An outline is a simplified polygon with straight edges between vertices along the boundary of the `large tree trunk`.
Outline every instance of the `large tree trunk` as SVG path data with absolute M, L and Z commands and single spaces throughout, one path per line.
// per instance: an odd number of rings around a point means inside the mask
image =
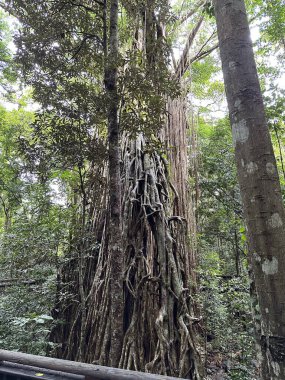
M 180 99 L 168 100 L 167 105 L 168 117 L 159 138 L 166 145 L 164 154 L 153 151 L 143 133 L 139 134 L 136 139 L 130 138 L 127 133 L 123 134 L 121 144 L 121 182 L 122 190 L 120 195 L 118 172 L 118 134 L 115 117 L 117 104 L 111 103 L 116 97 L 114 91 L 110 95 L 109 110 L 109 141 L 110 145 L 109 168 L 109 200 L 115 207 L 113 217 L 116 224 L 111 225 L 111 221 L 105 213 L 99 211 L 106 206 L 105 189 L 102 189 L 102 199 L 98 201 L 87 225 L 93 227 L 94 237 L 90 244 L 97 240 L 96 249 L 91 251 L 92 257 L 87 258 L 84 266 L 83 279 L 87 313 L 86 318 L 82 318 L 81 302 L 76 293 L 80 284 L 75 272 L 76 261 L 70 269 L 74 272 L 66 275 L 66 288 L 64 283 L 61 287 L 73 294 L 66 306 L 60 305 L 60 317 L 66 322 L 59 333 L 54 332 L 57 341 L 64 337 L 64 349 L 57 352 L 58 357 L 107 365 L 118 365 L 122 368 L 151 372 L 199 380 L 203 371 L 193 324 L 200 321 L 192 315 L 195 311 L 192 293 L 195 284 L 195 220 L 188 179 L 187 147 L 189 143 L 187 136 L 187 124 L 185 100 Z M 156 59 L 154 45 L 157 39 L 155 18 L 151 8 L 154 4 L 151 2 L 145 13 L 146 21 L 141 22 L 145 41 L 141 41 L 142 49 L 145 53 L 149 67 L 155 69 Z M 77 344 L 84 336 L 85 352 L 83 359 L 78 355 Z M 124 319 L 121 329 L 123 339 L 122 344 L 120 333 L 121 319 L 116 325 L 116 315 L 120 316 L 123 308 Z M 118 246 L 120 240 L 119 229 L 120 218 L 122 218 L 122 244 Z M 123 258 L 124 270 L 123 282 L 120 278 L 121 266 Z M 124 285 L 124 304 L 122 304 L 122 291 L 120 284 Z M 108 74 L 105 80 L 107 91 L 108 87 Z M 86 325 L 82 326 L 82 319 L 86 320 Z M 114 81 L 110 89 L 114 90 Z M 123 207 L 120 212 L 120 201 Z M 115 271 L 118 267 L 118 278 Z M 84 326 L 84 334 L 80 333 Z
M 276 164 L 266 120 L 263 102 L 255 64 L 248 22 L 245 7 L 243 0 L 214 0 L 224 78 L 232 128 L 234 145 L 245 218 L 247 226 L 249 249 L 252 260 L 255 284 L 260 308 L 261 320 L 261 330 L 260 342 L 262 350 L 263 370 L 263 380 L 271 379 L 280 380 L 285 378 L 285 269 L 285 216 Z
M 195 226 L 188 185 L 187 159 L 179 153 L 180 147 L 186 154 L 187 142 L 186 136 L 187 128 L 185 112 L 185 101 L 177 100 L 168 102 L 169 116 L 163 134 L 167 147 L 169 163 L 158 152 L 149 152 L 147 142 L 142 134 L 135 140 L 130 140 L 126 134 L 122 142 L 122 198 L 124 281 L 124 324 L 123 329 L 124 339 L 120 354 L 120 367 L 198 380 L 203 372 L 194 329 L 192 324 L 198 322 L 193 316 L 194 304 L 191 297 L 191 290 L 193 283 L 194 256 L 193 239 L 189 239 L 189 230 L 193 235 Z M 83 280 L 87 303 L 87 313 L 85 333 L 85 355 L 83 361 L 109 365 L 112 361 L 109 351 L 111 338 L 110 301 L 110 265 L 111 255 L 108 246 L 109 225 L 107 214 L 98 211 L 106 206 L 105 196 L 88 218 L 91 222 L 87 223 L 93 231 L 97 244 L 90 238 L 90 243 L 97 249 L 90 249 L 85 262 Z M 57 356 L 79 361 L 78 349 L 82 324 L 80 301 L 77 294 L 79 286 L 76 257 L 63 270 L 63 282 L 61 289 L 70 296 L 63 303 L 59 301 L 57 309 L 61 310 L 59 317 L 65 321 L 65 325 L 59 325 L 60 331 L 55 328 L 53 340 L 64 343 L 62 349 L 57 352 Z
M 173 105 L 171 100 L 168 108 L 172 110 L 164 131 L 170 157 L 174 160 L 172 171 L 164 158 L 156 152 L 150 152 L 145 138 L 141 133 L 136 140 L 131 140 L 125 134 L 122 145 L 122 200 L 124 276 L 124 338 L 119 367 L 199 380 L 203 371 L 192 324 L 197 321 L 193 316 L 193 303 L 191 299 L 191 290 L 193 282 L 193 272 L 194 252 L 188 238 L 188 231 L 193 231 L 195 224 L 191 216 L 191 203 L 187 204 L 190 193 L 187 183 L 187 159 L 181 157 L 178 151 L 180 146 L 187 150 L 185 104 L 177 99 Z M 108 286 L 108 257 L 105 252 L 103 235 L 100 253 L 92 287 L 89 298 L 87 353 L 85 360 L 107 365 L 110 361 L 108 350 L 108 332 L 110 328 L 108 318 L 109 303 Z

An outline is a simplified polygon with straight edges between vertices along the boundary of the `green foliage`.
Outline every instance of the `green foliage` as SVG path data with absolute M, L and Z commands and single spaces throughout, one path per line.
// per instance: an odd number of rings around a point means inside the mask
M 0 215 L 2 216 L 2 224 L 0 224 L 1 230 L 10 224 L 13 211 L 18 207 L 21 202 L 22 197 L 23 185 L 21 178 L 22 164 L 17 147 L 17 140 L 23 132 L 23 135 L 28 127 L 29 120 L 32 120 L 32 115 L 28 112 L 22 110 L 16 111 L 7 111 L 2 107 L 0 110 L 0 185 L 0 198 L 2 206 L 2 211 Z
M 51 327 L 51 318 L 48 314 L 53 302 L 55 289 L 54 282 L 59 253 L 64 245 L 68 228 L 68 210 L 59 205 L 52 192 L 53 179 L 39 177 L 39 173 L 32 172 L 21 151 L 19 142 L 30 139 L 32 130 L 30 126 L 34 121 L 33 113 L 25 110 L 22 105 L 18 110 L 8 111 L 3 107 L 0 108 L 0 198 L 1 202 L 0 217 L 0 256 L 1 280 L 8 279 L 23 281 L 35 280 L 40 281 L 41 285 L 30 285 L 0 288 L 5 293 L 1 296 L 0 305 L 0 335 L 1 347 L 39 354 L 45 354 L 48 343 L 46 339 Z
M 254 6 L 258 6 L 259 16 L 261 20 L 261 30 L 263 34 L 263 38 L 269 42 L 276 43 L 284 43 L 285 25 L 285 4 L 284 0 L 276 0 L 268 1 L 254 0 Z
M 239 231 L 242 224 L 241 215 L 241 205 L 239 189 L 237 183 L 236 173 L 230 127 L 228 119 L 224 119 L 219 121 L 216 126 L 211 126 L 201 119 L 199 128 L 202 164 L 202 169 L 200 175 L 200 183 L 201 195 L 199 209 L 200 220 L 202 224 L 203 228 L 200 234 L 202 243 L 214 247 L 218 244 L 217 239 L 227 246 L 224 250 L 224 257 L 226 260 L 231 253 L 236 239 L 236 234 L 239 235 Z M 244 250 L 243 243 L 238 249 Z M 231 275 L 235 270 L 229 268 Z
M 15 66 L 13 63 L 12 54 L 9 48 L 9 44 L 12 38 L 10 29 L 8 23 L 7 19 L 7 15 L 0 9 L 0 85 L 2 92 L 11 91 L 10 83 L 16 81 L 16 73 Z
M 210 17 L 214 17 L 214 6 L 212 0 L 208 0 L 204 6 L 204 10 L 205 14 L 209 16 Z
M 55 278 L 49 277 L 46 281 L 39 285 L 25 285 L 23 286 L 19 285 L 5 288 L 4 292 L 0 298 L 0 340 L 1 348 L 11 350 L 31 353 L 38 355 L 45 355 L 48 349 L 52 343 L 49 343 L 47 338 L 51 328 L 53 319 L 50 315 L 45 314 L 52 306 L 55 291 L 53 283 Z
M 254 369 L 251 362 L 253 355 L 253 328 L 251 316 L 249 285 L 247 265 L 245 230 L 242 217 L 240 196 L 237 181 L 229 119 L 222 119 L 211 125 L 201 118 L 199 122 L 199 136 L 202 162 L 201 167 L 199 184 L 201 193 L 198 212 L 199 218 L 199 245 L 200 259 L 199 276 L 201 284 L 200 302 L 202 302 L 206 319 L 205 323 L 209 370 L 216 362 L 217 353 L 221 358 L 218 365 L 226 365 L 231 379 L 248 380 L 253 378 Z
M 173 80 L 169 80 L 169 72 L 164 57 L 157 57 L 155 69 L 146 62 L 141 51 L 129 51 L 126 59 L 126 63 L 123 75 L 119 77 L 119 87 L 120 95 L 123 100 L 124 105 L 122 107 L 120 117 L 120 124 L 123 130 L 127 131 L 131 137 L 135 137 L 139 133 L 143 133 L 149 138 L 157 133 L 162 127 L 165 121 L 166 111 L 166 106 L 165 97 L 168 96 L 175 99 L 179 94 L 179 87 L 177 82 Z
M 215 119 L 216 117 L 214 110 L 219 110 L 224 104 L 224 85 L 221 79 L 220 67 L 218 59 L 216 55 L 211 55 L 192 64 L 190 72 L 191 80 L 189 89 L 193 95 L 194 99 L 193 100 L 194 105 L 198 108 L 199 115 L 203 115 L 207 120 L 212 114 Z
M 284 65 L 282 64 L 285 54 L 284 35 L 285 5 L 284 0 L 263 1 L 259 0 L 252 0 L 247 2 L 247 7 L 251 17 L 254 21 L 252 23 L 258 31 L 260 35 L 256 43 L 256 47 L 255 52 L 259 75 L 262 84 L 262 88 L 266 95 L 274 96 L 275 93 L 280 91 L 280 86 L 284 73 Z
M 266 103 L 266 110 L 269 127 L 271 132 L 271 136 L 278 168 L 283 198 L 285 201 L 285 158 L 284 154 L 285 140 L 285 102 L 285 91 L 280 91 L 276 92 L 273 92 L 271 96 L 267 96 L 265 99 Z

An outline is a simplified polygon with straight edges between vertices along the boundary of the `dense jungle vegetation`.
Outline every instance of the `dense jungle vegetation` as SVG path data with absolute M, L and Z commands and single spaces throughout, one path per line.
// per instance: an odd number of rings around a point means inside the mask
M 235 160 L 235 155 L 225 93 L 214 8 L 216 2 L 192 0 L 119 0 L 116 22 L 116 0 L 81 0 L 35 1 L 5 0 L 0 2 L 0 289 L 0 348 L 186 378 L 248 380 L 260 379 L 261 367 L 255 344 L 256 331 L 260 322 L 259 307 L 255 297 L 251 254 Z M 285 195 L 285 0 L 247 0 L 246 5 L 260 83 L 284 201 Z

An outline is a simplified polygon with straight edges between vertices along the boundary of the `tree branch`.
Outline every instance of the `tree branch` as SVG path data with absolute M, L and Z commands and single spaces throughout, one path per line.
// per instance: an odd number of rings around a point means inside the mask
M 189 11 L 185 14 L 180 17 L 178 21 L 179 21 L 179 26 L 189 19 L 192 16 L 199 10 L 199 8 L 203 6 L 207 2 L 204 0 L 200 0 L 194 7 L 194 8 Z
M 185 46 L 181 57 L 178 62 L 177 67 L 175 71 L 175 75 L 178 79 L 182 77 L 189 66 L 189 61 L 188 54 L 189 56 L 189 51 L 198 32 L 201 26 L 205 16 L 201 16 L 198 22 L 189 35 Z
M 199 50 L 201 51 L 198 53 L 193 57 L 189 60 L 189 65 L 196 61 L 201 59 L 204 58 L 210 54 L 219 47 L 219 43 L 216 43 L 216 44 L 207 50 L 203 51 Z

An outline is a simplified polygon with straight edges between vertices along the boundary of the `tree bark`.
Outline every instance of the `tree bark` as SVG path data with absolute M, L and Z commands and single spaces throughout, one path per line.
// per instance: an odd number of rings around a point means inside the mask
M 239 183 L 241 190 L 249 247 L 249 252 L 252 260 L 255 285 L 257 293 L 261 317 L 260 342 L 262 350 L 262 379 L 285 379 L 285 276 L 285 215 L 276 163 L 265 115 L 263 101 L 255 63 L 245 5 L 243 0 L 215 0 L 214 2 L 224 79 L 232 129 Z
M 168 100 L 166 125 L 157 137 L 165 143 L 165 155 L 150 149 L 147 137 L 142 132 L 134 138 L 125 131 L 121 135 L 119 152 L 119 132 L 117 122 L 116 58 L 118 54 L 116 41 L 114 46 L 110 34 L 105 56 L 108 63 L 105 84 L 108 97 L 109 163 L 108 184 L 99 197 L 90 202 L 94 209 L 88 225 L 93 226 L 93 237 L 99 249 L 91 250 L 91 256 L 84 266 L 87 311 L 84 361 L 95 364 L 117 366 L 120 354 L 119 367 L 139 371 L 143 371 L 165 375 L 185 377 L 192 380 L 201 380 L 203 371 L 194 323 L 198 320 L 192 300 L 192 290 L 195 286 L 195 218 L 188 185 L 187 138 L 187 120 L 185 112 L 185 103 L 182 99 Z M 56 342 L 64 342 L 57 355 L 66 359 L 79 360 L 77 345 L 81 328 L 80 311 L 77 304 L 78 284 L 72 277 L 77 263 L 74 262 L 62 272 L 66 277 L 64 284 L 71 284 L 64 290 L 74 296 L 65 309 L 62 303 L 58 308 L 63 311 L 60 316 L 66 323 L 56 337 Z M 149 0 L 147 9 L 139 19 L 139 26 L 142 37 L 141 50 L 150 71 L 157 70 L 157 60 L 158 36 L 153 2 Z M 104 17 L 109 20 L 113 37 L 116 33 L 111 15 L 112 11 L 117 13 L 117 9 L 104 7 Z M 110 218 L 100 211 L 106 209 L 105 190 L 109 193 L 109 208 Z M 119 228 L 122 217 L 122 245 L 117 244 L 121 238 Z M 120 275 L 123 264 L 124 268 L 122 293 Z M 117 165 L 121 161 L 121 174 Z M 123 308 L 123 328 L 121 314 Z M 121 345 L 121 332 L 124 340 Z M 117 48 L 111 53 L 112 46 Z M 104 32 L 105 40 L 108 33 Z
M 118 118 L 117 70 L 118 54 L 118 0 L 112 0 L 110 4 L 110 20 L 109 45 L 105 75 L 105 82 L 108 104 L 108 132 L 109 154 L 109 227 L 108 246 L 110 262 L 110 285 L 111 307 L 111 342 L 110 353 L 111 365 L 114 367 L 118 366 L 120 358 L 123 336 L 123 312 L 124 308 L 123 285 L 123 265 L 122 242 L 121 209 L 120 159 L 120 136 Z

